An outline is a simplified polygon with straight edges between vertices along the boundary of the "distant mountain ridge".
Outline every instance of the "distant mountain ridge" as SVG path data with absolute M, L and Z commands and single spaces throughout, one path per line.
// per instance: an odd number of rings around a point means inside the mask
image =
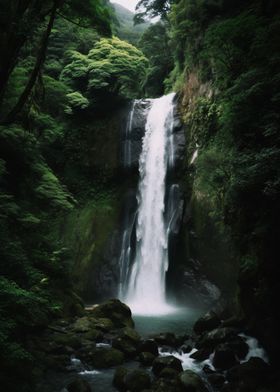
M 143 33 L 150 25 L 150 23 L 145 23 L 137 25 L 134 25 L 134 13 L 129 10 L 121 5 L 116 3 L 112 3 L 113 8 L 114 6 L 115 12 L 120 26 L 115 26 L 115 33 L 119 38 L 127 41 L 135 45 L 136 45 L 139 39 Z

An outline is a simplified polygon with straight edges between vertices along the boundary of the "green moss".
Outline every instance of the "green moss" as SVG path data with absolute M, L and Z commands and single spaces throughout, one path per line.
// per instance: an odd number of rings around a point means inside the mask
M 104 261 L 104 254 L 109 241 L 116 227 L 117 229 L 120 210 L 120 203 L 117 197 L 110 197 L 104 194 L 102 198 L 88 202 L 84 207 L 69 214 L 63 226 L 63 235 L 62 242 L 69 248 L 73 255 L 73 270 L 75 286 L 82 295 L 88 283 L 88 277 L 94 273 Z

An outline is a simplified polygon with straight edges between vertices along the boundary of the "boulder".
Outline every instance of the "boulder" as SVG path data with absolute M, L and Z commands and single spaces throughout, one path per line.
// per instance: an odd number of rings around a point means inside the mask
M 207 378 L 209 383 L 215 388 L 219 390 L 222 388 L 225 382 L 225 377 L 223 375 L 215 373 L 211 374 L 209 374 Z
M 124 354 L 120 351 L 114 348 L 105 348 L 101 347 L 103 348 L 96 348 L 93 352 L 90 362 L 93 367 L 97 369 L 107 368 L 120 365 L 124 362 Z
M 149 374 L 145 371 L 141 369 L 136 369 L 129 372 L 128 372 L 124 379 L 124 382 L 127 389 L 128 390 L 132 392 L 140 392 L 144 390 L 149 388 L 151 385 L 151 380 Z
M 180 392 L 183 390 L 182 389 L 179 384 L 178 380 L 162 378 L 159 378 L 153 382 L 151 391 L 154 392 Z
M 171 368 L 179 372 L 181 372 L 183 370 L 182 365 L 180 360 L 175 357 L 171 355 L 167 356 L 165 356 L 156 358 L 153 363 L 152 369 L 154 374 L 157 376 L 159 376 L 161 372 L 164 368 Z
M 137 355 L 139 344 L 140 346 L 140 337 L 136 331 L 131 328 L 126 327 L 122 330 L 119 336 L 114 339 L 113 338 L 112 345 L 113 347 L 121 351 L 125 354 L 126 357 L 131 358 L 135 357 Z
M 184 354 L 189 353 L 193 350 L 193 349 L 192 345 L 188 344 L 185 344 L 181 346 L 179 350 L 180 352 Z
M 139 361 L 143 366 L 148 366 L 146 367 L 152 366 L 153 362 L 155 359 L 156 358 L 152 353 L 148 352 L 141 352 L 138 357 Z
M 203 316 L 204 317 L 199 318 L 194 325 L 193 329 L 196 334 L 199 334 L 218 328 L 221 323 L 221 321 L 215 312 L 211 311 L 207 313 Z
M 202 336 L 198 341 L 196 345 L 198 349 L 207 347 L 211 349 L 214 349 L 218 344 L 223 343 L 237 336 L 239 331 L 234 328 L 233 328 L 221 327 L 223 328 L 218 328 L 204 334 Z
M 190 358 L 195 359 L 197 361 L 206 361 L 204 360 L 208 359 L 212 352 L 212 350 L 208 348 L 204 348 L 197 351 L 190 355 Z
M 241 387 L 245 390 L 254 390 L 261 386 L 265 386 L 270 375 L 270 366 L 260 358 L 254 357 L 248 361 L 244 363 L 235 366 L 230 369 L 227 373 L 227 378 L 231 385 L 235 386 L 236 390 Z
M 107 332 L 111 331 L 114 327 L 114 325 L 112 321 L 108 318 L 96 318 L 90 317 L 92 328 L 97 329 L 103 332 Z
M 74 349 L 79 349 L 81 346 L 81 341 L 75 334 L 71 333 L 57 333 L 53 335 L 52 335 L 51 339 L 57 344 L 66 346 L 70 347 Z
M 231 349 L 240 360 L 245 358 L 247 355 L 249 351 L 249 347 L 248 345 L 243 338 L 239 336 L 235 336 L 235 337 L 230 340 L 231 341 L 226 342 L 227 346 Z
M 190 370 L 186 370 L 179 374 L 178 378 L 181 385 L 183 389 L 183 391 L 190 392 L 208 392 L 208 390 L 204 384 L 202 380 L 197 374 Z
M 126 391 L 125 378 L 128 373 L 128 369 L 127 369 L 123 367 L 118 367 L 115 372 L 114 374 L 113 381 L 113 386 L 120 391 Z
M 221 344 L 216 348 L 213 359 L 213 363 L 214 367 L 221 370 L 225 370 L 229 369 L 237 364 L 238 362 L 235 355 L 234 351 L 229 348 L 227 344 Z
M 72 328 L 74 332 L 80 333 L 84 333 L 90 331 L 91 327 L 91 323 L 90 319 L 86 316 L 79 318 L 75 321 L 75 322 Z
M 176 379 L 178 375 L 178 371 L 174 369 L 166 367 L 160 372 L 159 377 L 162 378 L 169 380 Z
M 164 345 L 172 347 L 176 347 L 178 344 L 178 342 L 175 335 L 173 333 L 167 332 L 165 333 L 161 333 L 153 337 L 156 342 L 160 345 Z
M 62 354 L 58 355 L 59 354 L 51 355 L 50 354 L 44 357 L 46 366 L 50 369 L 52 369 L 58 371 L 65 371 L 65 370 L 70 364 L 70 359 L 69 355 Z
M 139 347 L 139 352 L 148 352 L 154 355 L 154 356 L 158 356 L 159 354 L 158 350 L 158 346 L 154 339 L 147 339 L 149 340 L 142 341 Z
M 82 379 L 78 378 L 70 383 L 67 387 L 67 391 L 70 392 L 91 392 L 92 390 L 89 383 L 86 381 Z
M 85 339 L 86 339 L 90 341 L 99 342 L 103 341 L 104 337 L 104 333 L 97 329 L 91 329 L 91 330 L 85 333 L 84 335 Z
M 106 318 L 111 320 L 115 328 L 129 327 L 134 328 L 134 323 L 131 316 L 131 311 L 129 307 L 117 299 L 112 299 L 96 307 L 91 311 L 91 315 L 95 318 Z

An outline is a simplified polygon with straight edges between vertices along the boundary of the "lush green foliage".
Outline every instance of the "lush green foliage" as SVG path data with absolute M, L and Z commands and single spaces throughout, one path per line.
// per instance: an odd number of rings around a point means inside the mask
M 69 52 L 67 58 L 68 62 L 64 68 L 61 74 L 60 80 L 64 82 L 74 90 L 79 90 L 80 104 L 81 109 L 81 101 L 85 104 L 86 97 L 90 102 L 92 107 L 99 103 L 103 104 L 104 100 L 110 98 L 111 103 L 116 98 L 133 98 L 141 95 L 141 82 L 145 77 L 146 69 L 148 62 L 143 53 L 130 44 L 115 37 L 110 39 L 104 38 L 100 39 L 89 52 L 87 55 L 74 51 Z
M 152 25 L 144 32 L 138 45 L 149 60 L 150 66 L 148 70 L 147 77 L 144 88 L 147 96 L 160 96 L 164 94 L 164 82 L 172 69 L 173 65 L 173 60 L 171 50 L 169 46 L 169 40 L 167 30 L 167 25 L 161 22 Z
M 0 380 L 3 388 L 8 391 L 13 391 L 20 385 L 21 391 L 34 391 L 34 377 L 39 365 L 29 344 L 30 334 L 39 332 L 55 317 L 63 315 L 67 317 L 75 313 L 79 306 L 77 300 L 73 295 L 69 272 L 71 268 L 71 259 L 68 251 L 55 234 L 55 224 L 73 209 L 77 203 L 66 182 L 63 177 L 62 165 L 64 159 L 61 154 L 62 146 L 70 126 L 67 122 L 69 111 L 75 116 L 88 105 L 87 99 L 58 79 L 67 61 L 66 52 L 71 50 L 87 53 L 100 38 L 100 33 L 110 34 L 110 12 L 104 0 L 79 2 L 71 0 L 67 2 L 45 1 L 23 1 L 17 10 L 18 1 L 1 2 L 0 86 L 1 120 L 14 108 L 30 80 L 35 64 L 40 64 L 25 103 L 15 121 L 0 125 L 0 269 L 1 273 L 0 286 L 0 357 L 2 368 Z M 46 37 L 45 24 L 55 10 L 56 20 L 51 32 L 47 50 L 41 43 L 41 37 Z

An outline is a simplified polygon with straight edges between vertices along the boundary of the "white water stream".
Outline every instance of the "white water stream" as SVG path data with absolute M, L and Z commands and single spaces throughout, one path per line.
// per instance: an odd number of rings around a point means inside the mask
M 165 182 L 168 162 L 173 161 L 173 150 L 170 146 L 170 137 L 172 133 L 173 113 L 173 100 L 175 93 L 157 99 L 151 100 L 151 107 L 147 116 L 146 127 L 139 164 L 140 178 L 138 199 L 138 213 L 136 231 L 137 242 L 135 259 L 133 263 L 124 300 L 132 309 L 133 313 L 157 314 L 169 312 L 173 309 L 167 304 L 165 294 L 165 275 L 168 268 L 168 254 L 167 250 L 168 234 L 164 216 L 165 210 L 165 196 L 166 186 Z

